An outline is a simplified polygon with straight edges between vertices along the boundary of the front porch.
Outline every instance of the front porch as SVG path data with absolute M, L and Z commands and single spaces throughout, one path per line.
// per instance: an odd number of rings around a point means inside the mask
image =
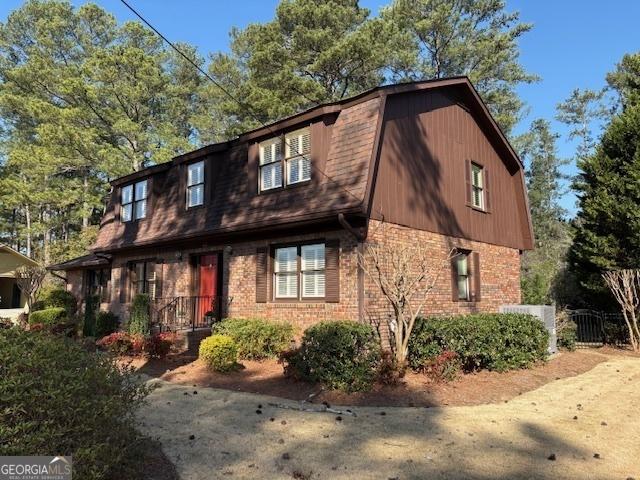
M 174 332 L 209 328 L 216 322 L 220 321 L 227 309 L 228 301 L 226 297 L 209 295 L 211 296 L 186 296 L 162 297 L 153 299 L 151 305 L 151 324 L 152 330 L 160 332 L 170 331 Z

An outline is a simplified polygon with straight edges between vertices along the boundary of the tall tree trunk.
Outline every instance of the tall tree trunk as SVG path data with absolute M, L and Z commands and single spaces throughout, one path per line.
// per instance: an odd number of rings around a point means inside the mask
M 83 231 L 87 229 L 89 225 L 89 206 L 87 198 L 88 198 L 89 183 L 88 178 L 88 172 L 85 168 L 83 175 L 83 195 L 82 228 Z
M 31 217 L 29 205 L 24 205 L 25 214 L 25 218 L 27 230 L 26 241 L 26 255 L 31 258 L 32 250 L 32 244 L 31 221 Z

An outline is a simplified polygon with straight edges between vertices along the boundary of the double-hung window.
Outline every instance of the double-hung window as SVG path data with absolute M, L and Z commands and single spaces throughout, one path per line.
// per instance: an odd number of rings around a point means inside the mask
M 266 141 L 260 144 L 260 190 L 263 191 L 281 187 L 283 179 L 282 176 L 282 163 L 283 159 L 282 150 L 282 139 L 278 137 Z
M 140 261 L 138 262 L 134 262 L 131 266 L 131 291 L 135 294 L 146 294 L 153 299 L 156 295 L 156 282 L 155 261 Z
M 260 191 L 265 191 L 299 183 L 311 180 L 311 143 L 309 127 L 278 137 L 267 140 L 259 144 L 260 166 L 259 164 Z
M 147 197 L 147 179 L 139 182 L 122 187 L 121 192 L 121 221 L 126 222 L 133 220 L 141 219 L 146 217 Z
M 273 289 L 275 299 L 317 299 L 325 297 L 325 243 L 318 243 L 276 248 L 274 254 L 274 284 Z
M 188 208 L 196 206 L 203 205 L 204 201 L 204 160 L 188 165 L 187 170 L 187 206 Z
M 456 275 L 457 285 L 458 299 L 466 301 L 470 300 L 470 290 L 469 267 L 469 254 L 464 252 L 459 252 L 455 258 Z
M 302 182 L 310 180 L 311 176 L 310 141 L 310 130 L 307 128 L 285 135 L 286 169 L 287 173 L 286 177 L 288 185 Z
M 484 171 L 483 167 L 477 164 L 473 163 L 471 164 L 472 202 L 473 206 L 480 209 L 485 209 L 484 188 Z

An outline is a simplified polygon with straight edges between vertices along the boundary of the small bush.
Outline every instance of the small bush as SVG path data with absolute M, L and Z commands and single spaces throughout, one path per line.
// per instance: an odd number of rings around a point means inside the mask
M 226 335 L 232 338 L 237 345 L 240 358 L 251 359 L 277 358 L 278 355 L 289 347 L 294 335 L 294 327 L 288 323 L 280 323 L 259 319 L 239 319 L 227 319 L 212 327 L 212 333 Z
M 199 349 L 199 358 L 205 362 L 209 367 L 216 371 L 222 372 L 226 372 L 235 368 L 237 364 L 238 354 L 238 350 L 237 346 L 231 337 L 224 335 L 216 334 L 202 340 Z
M 138 447 L 142 438 L 136 430 L 136 412 L 149 389 L 136 380 L 131 370 L 121 370 L 110 357 L 87 352 L 77 343 L 66 338 L 12 328 L 0 330 L 0 396 L 2 403 L 0 414 L 0 455 L 40 455 L 51 450 L 73 456 L 73 477 L 91 480 L 143 477 L 141 457 Z
M 148 336 L 150 331 L 150 299 L 148 295 L 144 294 L 136 294 L 132 302 L 129 321 L 127 327 L 129 334 L 137 334 L 145 336 Z
M 392 352 L 386 350 L 382 352 L 382 354 L 378 374 L 378 380 L 381 384 L 394 386 L 399 384 L 404 377 L 406 372 L 406 365 L 399 365 L 395 357 Z
M 322 322 L 311 327 L 305 331 L 300 348 L 294 352 L 290 352 L 282 357 L 282 361 L 285 365 L 285 373 L 312 382 L 319 382 L 330 388 L 344 390 L 348 392 L 368 390 L 374 382 L 381 357 L 380 345 L 372 326 L 349 321 L 336 321 L 332 322 Z
M 62 307 L 54 307 L 36 311 L 30 313 L 29 318 L 29 325 L 38 324 L 42 324 L 46 326 L 52 326 L 61 323 L 65 323 L 68 319 L 66 310 Z
M 176 342 L 176 334 L 172 332 L 155 333 L 146 339 L 145 347 L 144 348 L 146 353 L 151 357 L 163 358 L 167 356 Z
M 572 351 L 576 349 L 577 333 L 577 326 L 575 322 L 571 321 L 565 312 L 560 312 L 556 319 L 557 346 Z
M 108 311 L 100 311 L 96 313 L 95 322 L 95 337 L 100 338 L 115 332 L 118 328 L 119 320 L 118 316 Z
M 419 370 L 444 350 L 450 350 L 458 354 L 464 370 L 469 371 L 480 369 L 486 369 L 500 371 L 527 367 L 535 362 L 546 358 L 548 345 L 548 332 L 540 320 L 530 315 L 509 313 L 502 314 L 477 314 L 462 316 L 425 318 L 417 319 L 409 344 L 409 364 L 414 369 Z
M 46 308 L 57 307 L 61 307 L 65 309 L 68 318 L 72 318 L 77 312 L 77 299 L 70 292 L 60 288 L 55 288 L 46 292 L 38 301 Z
M 88 295 L 85 300 L 85 308 L 83 322 L 83 336 L 88 337 L 96 337 L 96 316 L 98 311 L 99 305 L 99 297 L 96 295 Z
M 106 350 L 116 356 L 126 355 L 133 351 L 131 336 L 125 332 L 115 332 L 99 339 L 96 343 L 97 346 Z
M 426 362 L 423 368 L 426 375 L 435 382 L 451 381 L 455 379 L 460 372 L 462 367 L 460 358 L 458 354 L 450 350 L 444 350 L 439 354 Z

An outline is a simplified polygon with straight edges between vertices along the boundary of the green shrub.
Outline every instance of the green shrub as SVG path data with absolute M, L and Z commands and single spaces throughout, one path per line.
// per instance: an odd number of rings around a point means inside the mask
M 277 358 L 278 355 L 289 347 L 294 335 L 294 329 L 292 325 L 287 323 L 278 323 L 260 319 L 234 319 L 230 318 L 212 327 L 212 333 L 226 335 L 232 338 L 237 345 L 240 358 L 249 359 Z
M 468 371 L 482 369 L 501 371 L 527 367 L 535 362 L 546 358 L 548 345 L 548 332 L 540 320 L 530 315 L 509 313 L 502 314 L 477 314 L 446 317 L 421 318 L 416 321 L 409 344 L 409 363 L 412 368 L 418 370 L 423 368 L 425 364 L 445 350 L 450 350 L 458 354 L 464 370 Z
M 61 307 L 65 309 L 68 318 L 73 318 L 77 311 L 77 299 L 70 292 L 60 288 L 56 288 L 46 292 L 40 300 L 45 308 L 57 307 Z
M 574 321 L 567 320 L 561 323 L 556 321 L 557 346 L 572 351 L 576 350 L 577 332 L 577 325 Z
M 99 306 L 99 297 L 96 295 L 88 295 L 85 300 L 85 308 L 83 322 L 83 336 L 88 337 L 96 337 L 96 317 Z
M 344 390 L 348 392 L 368 390 L 374 382 L 380 361 L 381 355 L 380 345 L 372 326 L 349 321 L 332 321 L 318 323 L 306 330 L 299 349 L 285 354 L 282 359 L 285 364 L 285 373 L 304 380 L 314 382 L 319 382 L 330 388 Z
M 137 294 L 133 299 L 131 307 L 129 321 L 127 326 L 129 334 L 138 334 L 148 336 L 150 332 L 150 297 L 146 294 Z
M 60 323 L 64 323 L 68 321 L 67 312 L 63 307 L 53 307 L 31 312 L 29 316 L 29 324 L 42 324 L 46 326 L 52 326 Z
M 205 362 L 209 367 L 216 371 L 225 372 L 229 371 L 235 368 L 237 364 L 238 352 L 237 346 L 231 337 L 224 335 L 216 334 L 202 340 L 199 349 L 199 358 Z
M 95 328 L 95 337 L 99 338 L 110 334 L 114 332 L 118 329 L 119 321 L 118 316 L 108 311 L 100 311 L 96 313 Z
M 135 414 L 148 390 L 136 380 L 131 370 L 121 370 L 110 357 L 85 351 L 80 344 L 63 337 L 14 329 L 2 329 L 0 333 L 0 397 L 2 401 L 0 412 L 0 455 L 41 455 L 54 449 L 56 453 L 73 456 L 74 478 L 94 480 L 128 478 L 142 478 L 141 456 L 137 447 L 141 439 L 135 428 L 136 423 Z

